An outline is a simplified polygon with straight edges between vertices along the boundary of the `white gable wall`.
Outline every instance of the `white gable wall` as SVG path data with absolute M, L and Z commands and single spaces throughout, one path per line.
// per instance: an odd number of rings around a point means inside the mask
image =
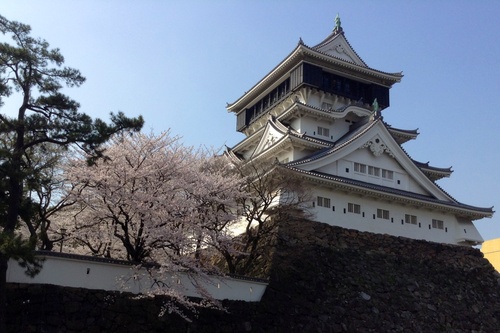
M 334 57 L 339 58 L 348 62 L 356 64 L 362 66 L 366 66 L 362 61 L 355 53 L 343 35 L 339 34 L 333 38 L 327 43 L 318 49 L 318 51 L 325 53 Z
M 368 148 L 363 148 L 355 151 L 346 157 L 335 162 L 324 166 L 316 170 L 321 172 L 366 182 L 421 194 L 428 195 L 428 193 L 415 181 L 408 174 L 397 162 L 397 161 L 386 153 L 376 156 L 371 153 Z M 354 163 L 358 163 L 379 168 L 380 176 L 375 176 L 369 175 L 367 170 L 365 173 L 355 172 Z M 393 179 L 388 179 L 381 176 L 382 169 L 393 172 Z

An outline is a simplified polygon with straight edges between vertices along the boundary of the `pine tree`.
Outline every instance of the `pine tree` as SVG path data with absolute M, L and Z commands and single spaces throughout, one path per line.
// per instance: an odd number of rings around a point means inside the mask
M 42 180 L 36 176 L 41 171 L 33 168 L 30 155 L 35 147 L 42 149 L 47 145 L 55 145 L 66 148 L 76 146 L 90 154 L 89 164 L 103 155 L 102 145 L 115 133 L 127 130 L 139 131 L 144 123 L 142 117 L 128 119 L 123 113 L 111 114 L 111 125 L 99 119 L 93 119 L 85 113 L 79 112 L 79 104 L 61 92 L 64 87 L 77 87 L 84 83 L 85 79 L 77 68 L 63 67 L 64 59 L 59 49 L 50 49 L 47 41 L 30 36 L 31 29 L 29 25 L 8 20 L 0 15 L 0 30 L 3 35 L 12 37 L 13 43 L 0 42 L 0 107 L 4 104 L 4 100 L 14 92 L 21 95 L 21 101 L 17 110 L 8 110 L 9 114 L 18 113 L 14 117 L 0 112 L 0 139 L 3 143 L 0 149 L 0 333 L 6 331 L 5 323 L 6 311 L 6 273 L 9 258 L 15 258 L 27 263 L 34 263 L 33 253 L 36 235 L 33 225 L 33 217 L 38 208 L 29 195 L 30 187 Z M 24 239 L 16 231 L 21 224 L 30 231 L 30 238 Z

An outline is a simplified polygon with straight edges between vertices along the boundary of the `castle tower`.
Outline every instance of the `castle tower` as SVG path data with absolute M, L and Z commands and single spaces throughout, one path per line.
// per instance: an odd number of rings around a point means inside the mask
M 316 221 L 352 229 L 452 244 L 471 245 L 481 244 L 483 240 L 473 224 L 474 220 L 493 216 L 492 208 L 475 207 L 458 202 L 435 183 L 438 179 L 451 176 L 452 168 L 439 168 L 413 160 L 402 147 L 403 143 L 417 138 L 418 131 L 394 128 L 383 120 L 382 113 L 390 104 L 390 88 L 404 77 L 401 73 L 389 73 L 370 68 L 355 51 L 347 39 L 337 15 L 333 32 L 317 45 L 309 47 L 301 40 L 292 52 L 247 92 L 226 108 L 237 116 L 237 130 L 245 134 L 246 138 L 226 152 L 231 158 L 241 161 L 279 161 L 281 166 L 301 176 L 312 184 L 315 200 L 311 204 Z

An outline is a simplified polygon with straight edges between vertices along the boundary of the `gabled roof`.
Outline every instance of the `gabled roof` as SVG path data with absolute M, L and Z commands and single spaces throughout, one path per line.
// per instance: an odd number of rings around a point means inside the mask
M 269 116 L 266 125 L 260 130 L 256 132 L 250 137 L 244 140 L 231 149 L 227 149 L 227 152 L 233 154 L 236 159 L 243 160 L 241 151 L 253 150 L 251 157 L 253 159 L 266 155 L 266 156 L 282 149 L 283 144 L 288 144 L 290 143 L 303 146 L 313 150 L 318 150 L 332 145 L 334 143 L 327 140 L 323 140 L 295 131 L 292 127 L 286 126 L 274 117 Z
M 228 103 L 227 108 L 228 112 L 233 112 L 237 113 L 250 104 L 262 97 L 268 90 L 274 88 L 273 84 L 278 84 L 281 77 L 289 75 L 290 71 L 303 61 L 306 61 L 323 65 L 335 69 L 340 72 L 345 72 L 347 76 L 352 76 L 355 72 L 357 77 L 375 81 L 384 86 L 390 87 L 395 83 L 399 82 L 403 76 L 401 72 L 397 73 L 389 73 L 381 71 L 368 67 L 361 59 L 350 45 L 345 37 L 343 33 L 335 35 L 335 31 L 321 43 L 313 47 L 306 46 L 301 39 L 293 51 L 263 78 L 256 84 L 233 103 Z M 338 52 L 335 42 L 341 46 L 344 51 Z M 334 46 L 332 50 L 329 49 Z
M 331 56 L 340 58 L 348 62 L 354 63 L 360 66 L 369 68 L 368 66 L 354 50 L 351 45 L 348 41 L 340 24 L 340 19 L 338 15 L 336 18 L 336 25 L 331 34 L 328 36 L 321 42 L 312 48 L 313 49 Z
M 375 118 L 361 125 L 356 129 L 351 131 L 334 143 L 334 145 L 324 149 L 303 159 L 294 161 L 286 164 L 287 167 L 300 170 L 300 172 L 317 176 L 337 182 L 362 188 L 371 191 L 379 191 L 389 194 L 406 196 L 430 202 L 434 202 L 448 207 L 449 206 L 467 211 L 469 215 L 474 211 L 478 218 L 492 215 L 492 208 L 480 208 L 466 205 L 458 202 L 430 179 L 421 168 L 424 165 L 415 163 L 393 138 L 386 125 L 381 118 Z M 393 157 L 396 161 L 408 174 L 412 176 L 414 181 L 426 191 L 429 195 L 424 195 L 400 190 L 332 175 L 319 174 L 317 170 L 323 167 L 347 156 L 356 150 L 361 148 L 369 148 L 375 155 L 386 153 Z

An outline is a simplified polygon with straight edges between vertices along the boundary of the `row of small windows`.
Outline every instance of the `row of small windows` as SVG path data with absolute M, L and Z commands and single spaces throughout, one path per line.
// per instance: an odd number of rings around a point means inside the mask
M 331 208 L 334 212 L 336 207 L 331 205 L 331 199 L 329 198 L 318 196 L 316 202 L 318 207 Z M 373 219 L 377 218 L 381 219 L 390 220 L 394 223 L 394 219 L 390 217 L 390 211 L 383 209 L 377 209 L 377 213 L 373 215 Z M 409 224 L 421 226 L 418 220 L 417 216 L 409 214 L 405 214 L 405 219 L 400 221 L 403 224 Z M 361 214 L 365 216 L 364 212 L 361 212 L 361 205 L 353 203 L 348 203 L 347 208 L 347 213 Z M 448 230 L 444 226 L 444 221 L 436 219 L 432 219 L 429 229 L 435 229 Z M 346 211 L 344 208 L 344 214 Z
M 390 170 L 385 169 L 367 165 L 355 162 L 354 165 L 354 171 L 360 173 L 367 174 L 376 177 L 381 177 L 385 179 L 392 180 L 394 179 L 394 172 Z

